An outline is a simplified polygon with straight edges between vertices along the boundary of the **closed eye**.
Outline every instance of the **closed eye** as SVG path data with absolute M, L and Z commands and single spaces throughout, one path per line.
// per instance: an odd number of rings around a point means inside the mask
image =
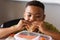
M 42 16 L 37 16 L 35 17 L 40 18 Z
M 31 17 L 31 13 L 29 12 L 28 11 L 28 16 Z

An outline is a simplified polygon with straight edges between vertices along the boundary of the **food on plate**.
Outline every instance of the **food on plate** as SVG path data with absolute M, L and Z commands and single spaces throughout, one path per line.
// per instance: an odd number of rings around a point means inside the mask
M 39 40 L 46 40 L 46 38 L 42 37 L 41 36 Z
M 19 37 L 28 39 L 32 39 L 36 37 L 36 36 L 25 35 L 21 34 L 20 36 L 19 34 Z
M 14 36 L 15 39 L 18 40 L 52 40 L 52 37 L 51 37 L 47 35 L 37 33 L 33 32 L 24 31 L 20 32 L 15 35 Z
M 36 36 L 25 35 L 21 34 L 20 36 L 19 34 L 19 37 L 24 38 L 31 40 L 34 38 L 36 38 Z M 40 37 L 39 40 L 46 40 L 46 38 L 42 37 Z
M 34 26 L 36 25 L 31 25 L 31 27 L 27 30 L 30 32 L 35 32 L 40 29 L 37 28 L 39 27 Z

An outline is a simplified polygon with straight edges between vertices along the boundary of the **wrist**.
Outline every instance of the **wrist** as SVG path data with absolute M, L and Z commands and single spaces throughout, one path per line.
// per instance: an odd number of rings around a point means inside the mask
M 11 25 L 10 30 L 16 32 L 14 31 L 18 31 L 18 30 L 16 25 L 13 26 L 12 27 Z
M 19 31 L 19 27 L 16 25 L 15 24 L 14 29 L 17 31 Z
M 22 26 L 15 25 L 15 26 L 16 31 L 20 31 L 24 28 L 21 28 Z

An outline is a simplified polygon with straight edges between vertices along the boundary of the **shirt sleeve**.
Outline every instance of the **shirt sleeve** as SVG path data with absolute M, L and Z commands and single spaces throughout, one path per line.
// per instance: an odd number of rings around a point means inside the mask
M 54 25 L 47 22 L 45 22 L 46 28 L 52 31 L 56 32 L 60 32 Z
M 0 28 L 3 28 L 3 24 L 2 25 L 1 23 Z

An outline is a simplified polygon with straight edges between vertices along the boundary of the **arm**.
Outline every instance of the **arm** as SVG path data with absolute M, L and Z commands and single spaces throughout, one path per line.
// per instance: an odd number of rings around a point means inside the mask
M 51 36 L 55 39 L 53 40 L 60 40 L 60 32 L 55 32 L 50 30 L 45 27 L 44 23 L 41 23 L 39 27 L 39 30 L 43 33 Z
M 60 40 L 60 33 L 56 32 L 53 32 L 45 29 L 44 31 L 43 29 L 43 33 L 51 36 L 55 39 L 53 40 Z
M 23 30 L 25 27 L 23 26 L 29 24 L 26 22 L 23 21 L 25 20 L 20 20 L 18 24 L 10 27 L 8 28 L 0 28 L 0 38 L 5 37 L 12 33 Z
M 16 26 L 15 24 L 14 26 L 12 26 L 8 28 L 0 28 L 0 38 L 5 37 L 14 32 L 18 31 L 17 27 Z
M 40 30 L 39 31 L 43 33 L 53 37 L 54 39 L 55 40 L 60 40 L 60 32 L 55 32 L 48 29 L 46 27 L 43 21 L 41 22 L 37 21 L 39 22 L 32 23 L 37 26 L 39 27 L 36 27 Z M 34 28 L 35 28 L 35 27 L 34 26 Z

